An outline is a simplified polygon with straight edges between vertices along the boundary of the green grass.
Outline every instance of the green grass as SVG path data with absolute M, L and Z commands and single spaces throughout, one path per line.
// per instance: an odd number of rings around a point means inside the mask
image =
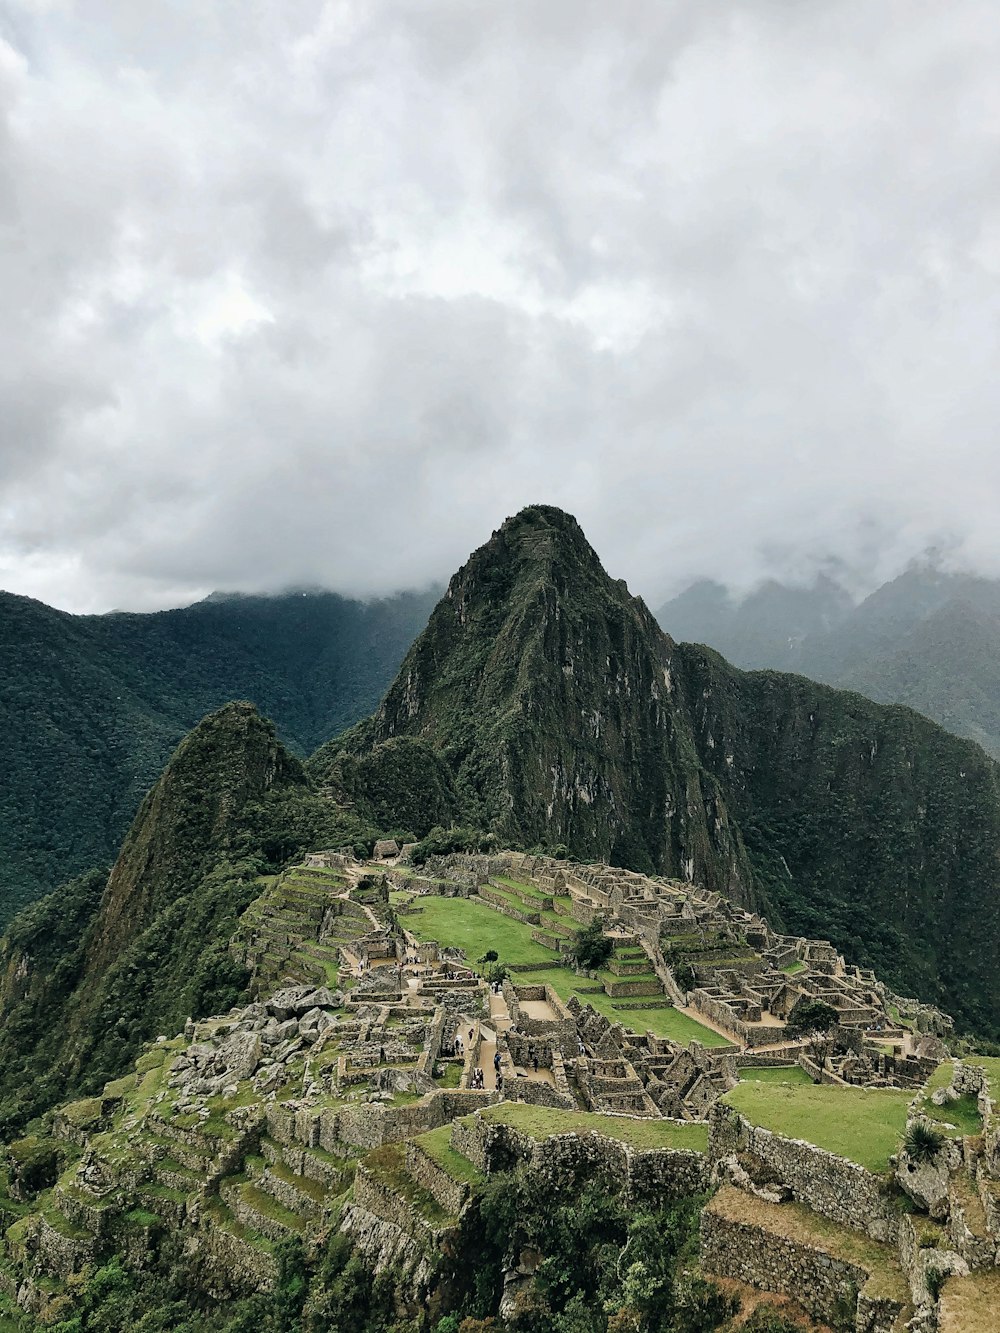
M 686 1149 L 698 1152 L 708 1151 L 708 1126 L 700 1122 L 685 1123 L 659 1119 L 643 1119 L 603 1115 L 598 1113 L 566 1110 L 515 1103 L 505 1103 L 480 1112 L 484 1120 L 511 1125 L 539 1141 L 557 1134 L 574 1132 L 581 1134 L 595 1132 L 625 1143 L 637 1149 Z
M 738 1070 L 739 1077 L 742 1082 L 753 1082 L 771 1084 L 802 1085 L 812 1085 L 812 1081 L 806 1071 L 799 1064 L 790 1066 L 746 1067 Z
M 415 1141 L 435 1163 L 439 1166 L 454 1180 L 474 1186 L 483 1180 L 482 1174 L 472 1162 L 453 1147 L 451 1143 L 451 1125 L 449 1124 L 418 1136 Z
M 577 976 L 568 968 L 554 968 L 550 970 L 530 973 L 524 980 L 534 983 L 549 983 L 565 1003 L 576 992 L 582 1004 L 588 1004 L 611 1021 L 641 1033 L 650 1030 L 657 1036 L 669 1038 L 685 1045 L 694 1038 L 707 1047 L 728 1046 L 727 1039 L 674 1008 L 614 1009 L 615 1003 L 641 1003 L 641 997 L 616 1001 L 606 994 L 580 994 L 580 989 L 592 987 L 595 983 L 586 978 Z
M 501 960 L 509 964 L 539 963 L 556 959 L 554 953 L 531 939 L 529 926 L 505 916 L 469 899 L 426 896 L 422 901 L 422 913 L 404 919 L 406 927 L 418 940 L 432 940 L 464 949 L 470 966 L 476 967 L 476 959 L 492 949 L 497 951 Z
M 805 969 L 805 965 L 801 960 L 797 960 L 782 968 L 781 971 L 789 976 L 797 974 Z
M 439 1087 L 443 1089 L 454 1089 L 458 1087 L 461 1079 L 463 1065 L 461 1061 L 443 1062 L 443 1071 L 441 1076 L 435 1080 Z
M 241 1198 L 257 1213 L 293 1231 L 300 1233 L 305 1230 L 306 1224 L 303 1218 L 285 1207 L 270 1195 L 250 1182 L 240 1183 L 239 1190 Z
M 801 1139 L 851 1160 L 877 1174 L 887 1170 L 889 1155 L 896 1151 L 906 1125 L 907 1109 L 913 1094 L 904 1091 L 816 1085 L 796 1086 L 748 1080 L 739 1084 L 722 1099 L 743 1114 L 750 1122 L 789 1138 Z
M 953 1065 L 951 1061 L 943 1061 L 928 1080 L 923 1097 L 919 1103 L 921 1113 L 938 1124 L 948 1137 L 957 1138 L 981 1133 L 983 1126 L 976 1099 L 968 1094 L 955 1101 L 941 1106 L 935 1105 L 931 1098 L 935 1091 L 949 1086 L 953 1076 Z

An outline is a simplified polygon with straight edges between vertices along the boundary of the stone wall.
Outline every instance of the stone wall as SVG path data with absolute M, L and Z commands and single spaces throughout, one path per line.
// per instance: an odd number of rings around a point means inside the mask
M 717 1102 L 710 1112 L 709 1156 L 713 1163 L 732 1155 L 749 1155 L 766 1164 L 791 1191 L 795 1198 L 823 1216 L 881 1241 L 895 1241 L 899 1218 L 890 1202 L 887 1184 L 859 1165 L 803 1141 L 785 1138 L 768 1130 L 753 1126 L 733 1108 Z
M 277 1274 L 277 1264 L 271 1252 L 247 1242 L 229 1231 L 211 1225 L 199 1232 L 198 1252 L 212 1275 L 212 1295 L 232 1294 L 245 1295 L 273 1289 Z
M 407 1141 L 405 1151 L 405 1165 L 410 1175 L 433 1196 L 436 1201 L 446 1212 L 456 1216 L 460 1213 L 469 1195 L 469 1188 L 466 1183 L 457 1181 L 426 1153 L 418 1142 Z
M 679 1149 L 638 1150 L 600 1133 L 554 1135 L 538 1141 L 512 1126 L 475 1117 L 457 1122 L 452 1130 L 452 1142 L 457 1151 L 468 1157 L 484 1174 L 510 1169 L 518 1163 L 526 1163 L 554 1190 L 577 1188 L 581 1182 L 595 1177 L 625 1191 L 626 1198 L 637 1207 L 656 1209 L 672 1200 L 702 1192 L 709 1187 L 711 1172 L 709 1160 L 701 1153 Z
M 860 1267 L 790 1240 L 720 1216 L 706 1208 L 701 1218 L 701 1262 L 706 1271 L 724 1277 L 733 1278 L 765 1290 L 793 1296 L 815 1318 L 840 1326 L 845 1307 L 858 1307 L 857 1294 L 868 1279 L 868 1273 Z M 901 1308 L 892 1301 L 876 1302 L 866 1299 L 864 1309 L 857 1312 L 865 1319 L 854 1324 L 861 1333 L 890 1333 Z

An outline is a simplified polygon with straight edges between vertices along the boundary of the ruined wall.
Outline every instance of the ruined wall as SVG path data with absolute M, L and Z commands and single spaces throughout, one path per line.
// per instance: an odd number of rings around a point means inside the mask
M 577 1188 L 581 1182 L 597 1177 L 618 1188 L 624 1188 L 627 1199 L 637 1207 L 657 1208 L 672 1200 L 705 1191 L 709 1187 L 711 1172 L 709 1160 L 701 1153 L 680 1149 L 638 1150 L 598 1133 L 554 1135 L 539 1142 L 511 1126 L 474 1117 L 453 1126 L 452 1144 L 485 1174 L 510 1169 L 518 1163 L 527 1163 L 553 1190 Z
M 815 1318 L 841 1327 L 845 1310 L 857 1309 L 859 1317 L 854 1327 L 866 1333 L 890 1333 L 902 1306 L 890 1301 L 857 1301 L 857 1293 L 869 1278 L 865 1269 L 829 1255 L 705 1210 L 701 1222 L 701 1262 L 708 1272 L 742 1281 L 763 1289 L 793 1296 Z
M 787 1139 L 768 1130 L 753 1126 L 731 1107 L 717 1102 L 710 1112 L 709 1156 L 713 1163 L 732 1154 L 750 1154 L 766 1164 L 792 1192 L 795 1198 L 825 1217 L 882 1241 L 895 1241 L 898 1229 L 898 1217 L 889 1200 L 887 1185 L 861 1166 L 802 1141 Z

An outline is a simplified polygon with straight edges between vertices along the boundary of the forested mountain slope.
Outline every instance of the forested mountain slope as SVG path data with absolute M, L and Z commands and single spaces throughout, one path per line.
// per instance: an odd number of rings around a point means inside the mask
M 375 716 L 321 750 L 312 762 L 318 776 L 342 785 L 362 809 L 377 799 L 387 773 L 433 800 L 423 825 L 450 817 L 490 827 L 512 844 L 565 844 L 573 855 L 690 877 L 765 909 L 790 928 L 828 936 L 855 961 L 877 965 L 897 988 L 943 1004 L 964 1023 L 995 1034 L 1000 1025 L 993 961 L 978 944 L 997 935 L 1000 796 L 997 766 L 980 750 L 905 708 L 888 707 L 790 675 L 741 672 L 711 652 L 673 643 L 624 584 L 607 576 L 573 518 L 549 507 L 532 507 L 510 520 L 458 571 Z
M 242 993 L 247 977 L 227 951 L 240 914 L 261 893 L 262 877 L 313 845 L 342 844 L 371 831 L 313 791 L 300 762 L 279 743 L 273 726 L 249 703 L 232 703 L 204 719 L 181 743 L 135 818 L 110 876 L 91 871 L 27 908 L 11 924 L 0 945 L 0 1136 L 69 1092 L 96 1090 L 127 1067 L 147 1039 L 182 1028 L 186 1017 L 224 1010 Z
M 409 594 L 365 605 L 326 592 L 268 597 L 214 597 L 190 607 L 153 614 L 69 615 L 26 598 L 0 593 L 0 721 L 5 739 L 4 780 L 0 787 L 0 928 L 24 902 L 93 866 L 110 864 L 138 806 L 182 736 L 207 712 L 236 697 L 252 700 L 275 724 L 289 748 L 303 755 L 374 708 L 413 639 L 426 622 L 437 594 Z

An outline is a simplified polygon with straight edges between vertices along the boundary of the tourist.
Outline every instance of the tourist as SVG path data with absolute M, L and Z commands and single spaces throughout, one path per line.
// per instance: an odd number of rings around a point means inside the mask
M 532 1062 L 533 1072 L 537 1074 L 539 1065 L 537 1054 L 534 1054 Z

